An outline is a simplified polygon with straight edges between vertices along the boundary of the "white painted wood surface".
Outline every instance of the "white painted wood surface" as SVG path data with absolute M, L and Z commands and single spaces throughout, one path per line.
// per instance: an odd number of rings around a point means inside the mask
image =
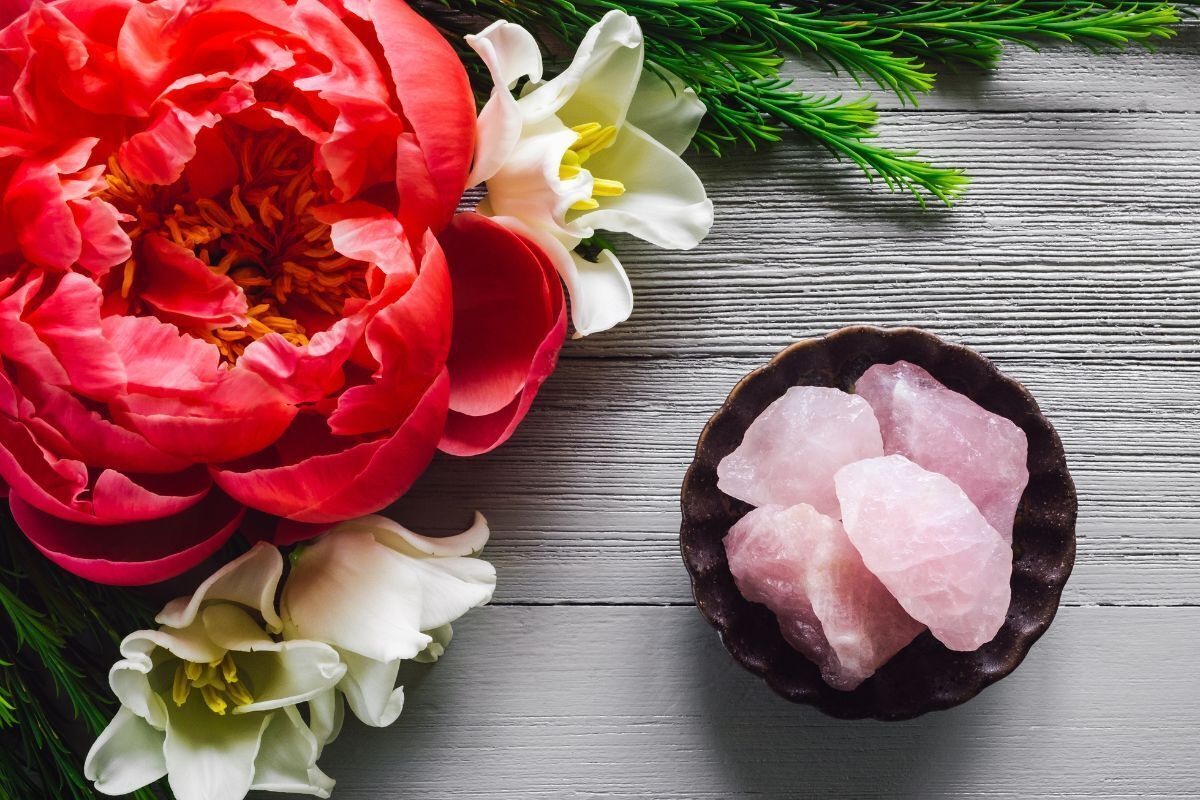
M 883 139 L 969 169 L 976 185 L 958 209 L 920 212 L 909 199 L 870 189 L 808 145 L 792 141 L 754 158 L 696 161 L 719 211 L 712 238 L 694 252 L 665 253 L 631 243 L 621 250 L 638 296 L 634 318 L 615 332 L 567 344 L 561 364 L 520 433 L 499 452 L 467 462 L 442 457 L 393 515 L 431 530 L 452 530 L 479 507 L 491 518 L 500 584 L 496 605 L 467 616 L 442 663 L 412 675 L 405 716 L 385 732 L 350 724 L 322 764 L 340 783 L 334 798 L 500 799 L 959 798 L 1200 798 L 1200 311 L 1200 24 L 1152 56 L 1139 51 L 1094 56 L 1066 47 L 1035 54 L 1012 48 L 998 74 L 953 77 L 917 111 L 884 102 Z M 1017 672 L 963 707 L 899 724 L 838 722 L 781 700 L 732 662 L 694 607 L 677 549 L 678 488 L 700 429 L 737 379 L 794 340 L 855 323 L 918 325 L 982 351 L 1034 391 L 1064 439 L 1080 494 L 1079 557 L 1058 620 Z M 816 90 L 853 90 L 845 81 L 809 77 Z

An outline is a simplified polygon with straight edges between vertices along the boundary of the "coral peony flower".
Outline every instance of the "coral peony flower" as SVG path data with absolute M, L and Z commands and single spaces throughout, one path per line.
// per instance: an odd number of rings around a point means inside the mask
M 84 577 L 108 583 L 146 583 L 177 574 L 215 552 L 250 507 L 270 521 L 277 543 L 303 538 L 339 521 L 380 510 L 405 491 L 439 447 L 461 455 L 484 451 L 507 439 L 552 367 L 561 339 L 562 295 L 536 245 L 474 214 L 452 218 L 465 186 L 475 138 L 474 104 L 464 70 L 440 34 L 399 0 L 56 0 L 0 10 L 0 226 L 0 473 L 19 527 L 55 562 Z
M 713 208 L 696 173 L 679 157 L 694 135 L 705 110 L 695 93 L 664 69 L 644 70 L 644 38 L 636 19 L 615 9 L 589 30 L 570 65 L 554 79 L 542 81 L 542 57 L 533 36 L 521 26 L 499 21 L 467 40 L 488 66 L 496 86 L 479 119 L 478 151 L 471 177 L 472 183 L 486 181 L 487 194 L 478 209 L 526 236 L 548 254 L 570 290 L 574 325 L 579 336 L 605 330 L 626 319 L 632 311 L 632 292 L 625 272 L 611 251 L 603 250 L 595 263 L 571 251 L 598 230 L 624 232 L 664 248 L 687 249 L 699 244 L 713 224 Z M 511 91 L 526 76 L 529 80 L 516 98 Z
M 278 549 L 263 542 L 207 579 L 191 597 L 175 600 L 158 615 L 159 630 L 131 633 L 121 644 L 122 659 L 111 668 L 110 684 L 122 707 L 94 744 L 85 761 L 84 774 L 105 794 L 124 795 L 166 776 L 177 800 L 238 800 L 254 789 L 329 797 L 335 783 L 315 765 L 325 745 L 337 732 L 328 697 L 347 671 L 335 650 L 322 642 L 273 639 L 283 628 L 274 602 L 284 563 Z M 306 722 L 297 707 L 311 701 Z
M 341 524 L 298 553 L 279 604 L 285 638 L 326 642 L 335 648 L 349 669 L 338 687 L 354 715 L 369 726 L 388 726 L 399 716 L 403 703 L 403 689 L 395 687 L 402 660 L 437 660 L 452 636 L 451 623 L 470 610 L 490 601 L 497 581 L 493 565 L 474 556 L 482 550 L 490 535 L 486 520 L 478 513 L 471 528 L 453 537 L 437 538 L 423 537 L 384 517 L 372 516 Z

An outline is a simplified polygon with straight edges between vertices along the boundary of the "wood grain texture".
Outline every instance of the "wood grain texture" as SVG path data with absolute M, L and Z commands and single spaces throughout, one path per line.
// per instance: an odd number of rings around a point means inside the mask
M 1200 243 L 1195 230 L 1200 211 L 1200 115 L 1124 114 L 1046 112 L 1030 116 L 916 112 L 892 115 L 882 138 L 918 145 L 941 162 L 966 166 L 977 182 L 957 208 L 920 210 L 911 199 L 866 187 L 849 166 L 841 170 L 819 151 L 784 146 L 753 160 L 703 160 L 700 167 L 717 204 L 717 221 L 709 240 L 692 252 L 665 252 L 636 242 L 622 242 L 621 255 L 630 273 L 637 302 L 632 318 L 619 328 L 568 347 L 566 357 L 631 355 L 736 354 L 775 351 L 794 340 L 851 324 L 916 325 L 974 344 L 992 356 L 1131 358 L 1196 358 L 1195 313 L 1200 296 Z
M 920 211 L 910 199 L 867 187 L 855 171 L 796 139 L 753 157 L 695 160 L 718 209 L 711 239 L 687 254 L 619 241 L 638 299 L 633 319 L 613 332 L 570 343 L 524 426 L 502 450 L 471 461 L 441 458 L 391 515 L 432 531 L 452 531 L 478 507 L 490 517 L 495 535 L 486 553 L 500 571 L 497 605 L 466 616 L 444 661 L 410 676 L 408 709 L 394 728 L 376 732 L 351 723 L 322 763 L 340 782 L 337 800 L 402 797 L 426 800 L 780 800 L 975 799 L 1182 800 L 1199 797 L 1197 631 L 1200 618 L 1200 179 L 1200 25 L 1191 23 L 1155 56 L 1136 50 L 1093 57 L 1076 48 L 1050 48 L 1039 54 L 1010 47 L 997 74 L 951 76 L 914 111 L 883 95 L 882 140 L 970 170 L 976 184 L 958 209 Z M 978 349 L 1031 389 L 1061 434 L 1080 493 L 1079 554 L 1059 618 L 1017 672 L 963 707 L 903 724 L 835 722 L 780 700 L 732 662 L 694 607 L 677 549 L 678 489 L 700 429 L 738 378 L 799 338 L 859 323 L 916 325 Z M 853 85 L 792 65 L 805 90 L 853 92 Z
M 1183 800 L 1195 796 L 1200 780 L 1195 754 L 1200 697 L 1194 675 L 1200 609 L 1066 609 L 1016 672 L 964 706 L 906 723 L 839 722 L 778 698 L 730 659 L 710 627 L 693 608 L 489 608 L 457 623 L 455 640 L 441 663 L 409 674 L 406 711 L 394 728 L 379 732 L 351 722 L 328 754 L 326 768 L 339 782 L 335 797 L 344 800 L 402 797 L 424 800 L 632 800 L 637 797 L 658 800 L 876 800 L 881 798 L 1014 800 L 1018 798 Z
M 414 527 L 442 531 L 467 522 L 470 509 L 482 509 L 495 531 L 488 553 L 503 577 L 497 600 L 506 603 L 689 603 L 690 587 L 678 554 L 679 488 L 702 427 L 742 375 L 766 362 L 773 352 L 752 357 L 564 360 L 516 437 L 499 451 L 471 460 L 441 458 L 392 513 Z M 1200 511 L 1194 494 L 1200 465 L 1200 362 L 1105 363 L 1001 358 L 999 365 L 1033 392 L 1061 435 L 1080 494 L 1079 557 L 1063 601 L 1069 604 L 1200 604 Z

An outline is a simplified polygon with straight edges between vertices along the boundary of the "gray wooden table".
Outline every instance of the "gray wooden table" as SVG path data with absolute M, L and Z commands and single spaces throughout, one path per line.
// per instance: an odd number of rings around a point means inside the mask
M 465 617 L 443 662 L 411 675 L 406 712 L 392 729 L 376 732 L 351 722 L 322 764 L 340 782 L 334 799 L 655 798 L 838 798 L 1163 798 L 1200 797 L 1200 257 L 1200 26 L 1191 26 L 1153 57 L 1138 51 L 1092 57 L 1071 47 L 1034 54 L 1011 47 L 998 74 L 954 76 L 916 112 L 888 104 L 882 139 L 970 169 L 976 185 L 958 209 L 920 212 L 910 200 L 872 189 L 805 143 L 791 141 L 755 157 L 696 161 L 718 210 L 712 237 L 693 253 L 671 253 L 631 245 L 622 250 L 638 299 L 633 319 L 613 332 L 571 343 L 519 435 L 498 452 L 466 462 L 442 457 L 393 515 L 414 526 L 448 531 L 483 509 L 495 531 L 487 554 L 500 572 L 495 604 Z M 1030 388 L 1059 429 L 1080 491 L 1078 562 L 1057 621 L 1017 672 L 963 707 L 904 723 L 846 723 L 783 701 L 732 661 L 694 607 L 677 547 L 679 486 L 700 429 L 738 378 L 793 341 L 855 323 L 921 326 L 981 351 Z M 809 83 L 819 89 L 852 88 L 825 76 Z

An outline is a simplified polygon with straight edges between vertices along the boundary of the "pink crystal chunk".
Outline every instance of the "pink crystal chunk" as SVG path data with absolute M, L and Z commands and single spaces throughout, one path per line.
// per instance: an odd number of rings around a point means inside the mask
M 899 454 L 859 461 L 840 470 L 835 479 L 845 531 L 867 566 L 913 618 L 927 625 L 934 635 L 951 650 L 972 651 L 994 638 L 1005 619 L 1010 601 L 1011 547 L 955 483 L 943 475 L 926 470 Z
M 884 454 L 880 430 L 870 406 L 863 398 L 828 387 L 796 386 L 767 407 L 745 432 L 741 445 L 718 464 L 718 486 L 724 493 L 758 506 L 773 504 L 787 506 L 808 503 L 823 515 L 840 516 L 832 477 L 843 466 L 858 460 Z
M 1027 439 L 1025 433 L 1010 420 L 987 411 L 965 396 L 947 388 L 921 367 L 905 361 L 889 365 L 876 364 L 866 371 L 856 384 L 856 392 L 870 403 L 880 424 L 885 454 L 902 454 L 924 468 L 944 475 L 959 485 L 993 527 L 1011 544 L 1015 513 L 1029 478 L 1027 466 Z
M 824 680 L 833 688 L 852 691 L 926 627 L 910 617 L 875 576 L 869 572 L 838 521 L 817 512 L 811 505 L 802 504 L 791 507 L 762 506 L 748 513 L 730 531 L 724 540 L 731 571 L 741 594 L 749 600 L 767 605 L 777 616 L 781 631 L 788 643 L 819 666 Z

